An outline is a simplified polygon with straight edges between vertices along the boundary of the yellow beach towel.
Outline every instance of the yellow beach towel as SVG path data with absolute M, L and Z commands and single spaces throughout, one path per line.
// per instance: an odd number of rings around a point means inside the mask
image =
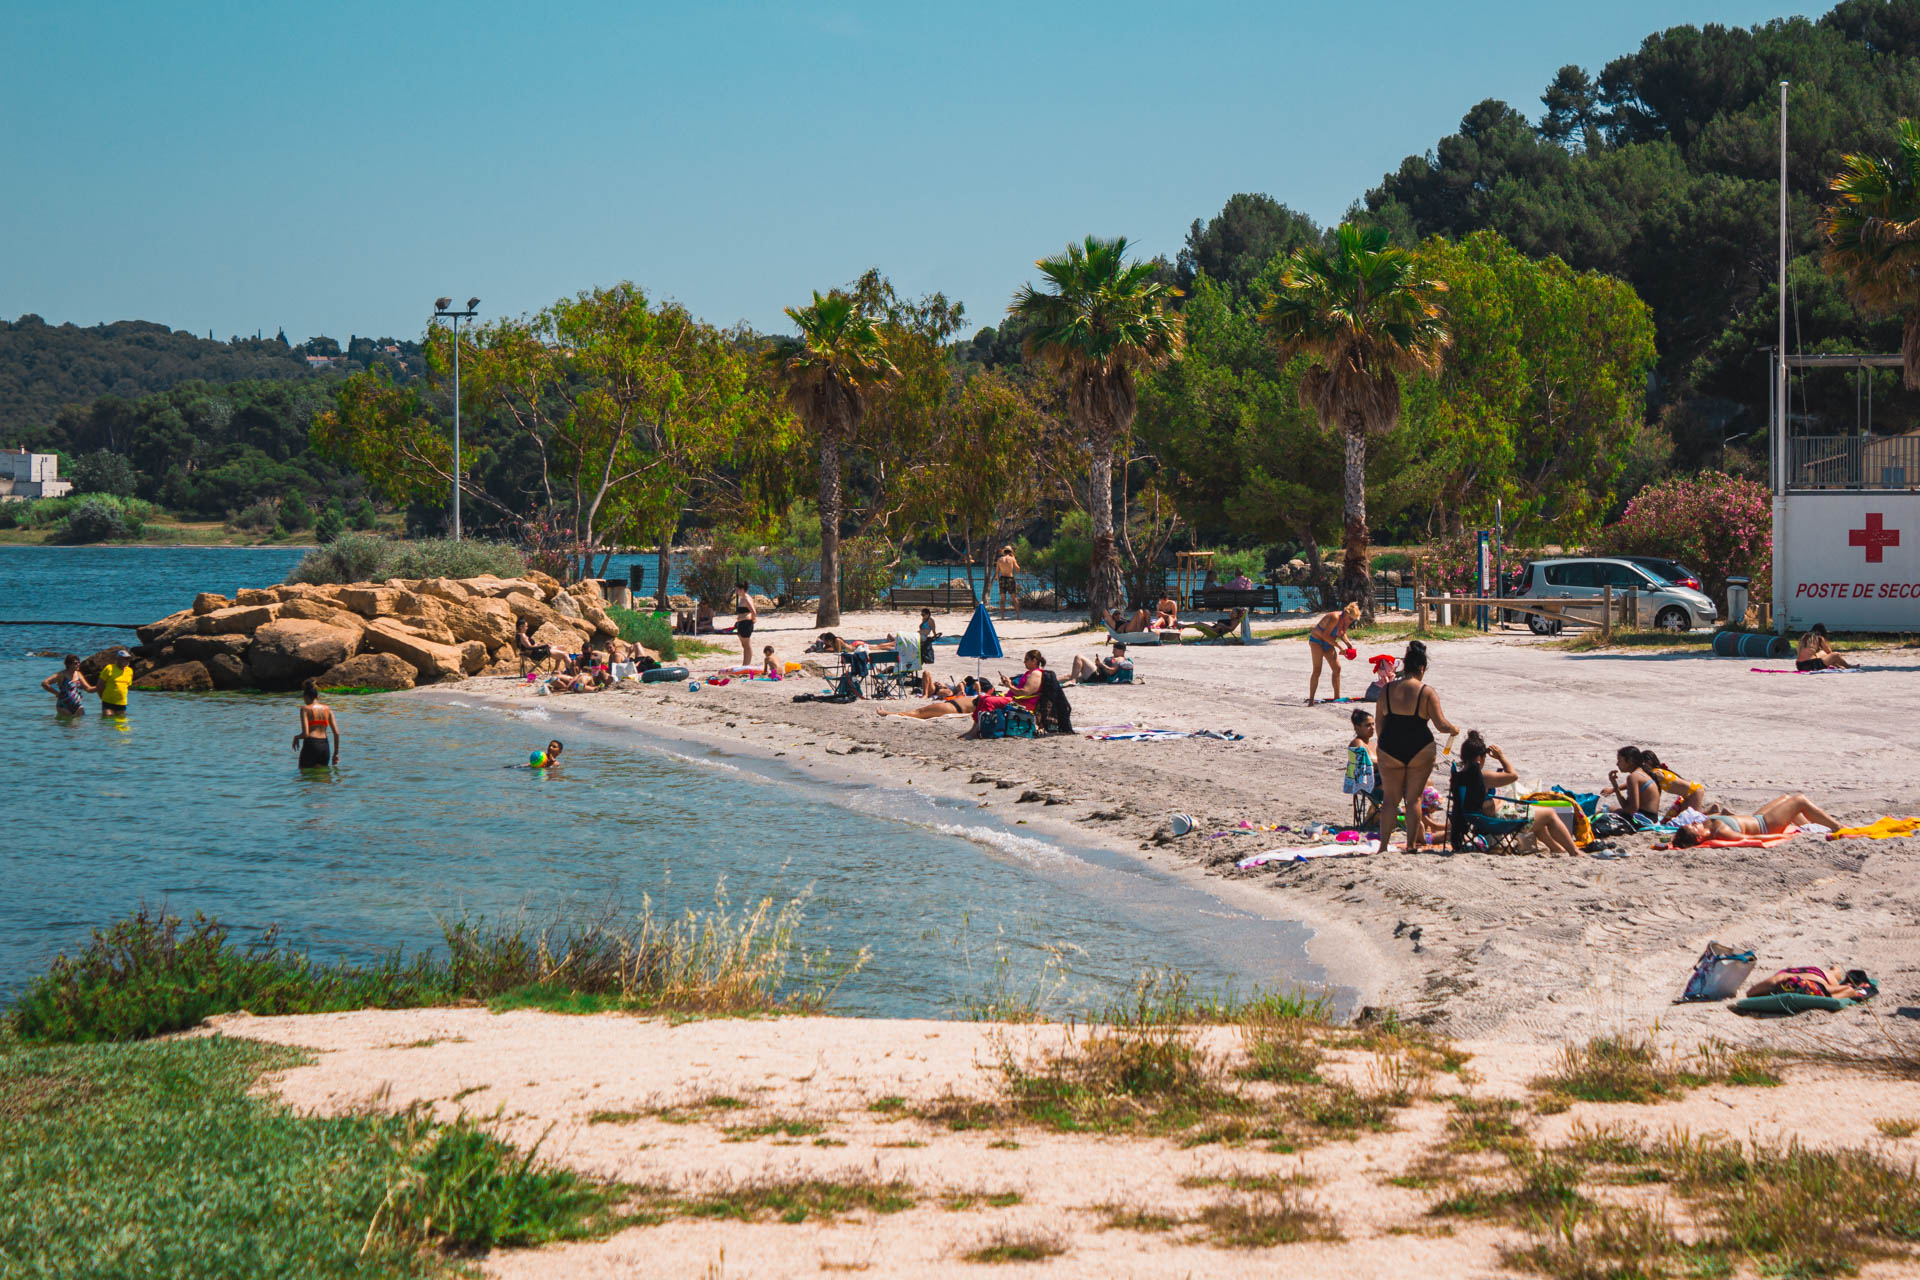
M 1865 826 L 1839 829 L 1830 834 L 1829 839 L 1853 838 L 1883 839 L 1913 836 L 1920 833 L 1920 817 L 1899 818 L 1887 816 Z

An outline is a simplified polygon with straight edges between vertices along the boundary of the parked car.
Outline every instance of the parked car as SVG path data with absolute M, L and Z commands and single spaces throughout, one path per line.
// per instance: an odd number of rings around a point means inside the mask
M 1619 557 L 1645 568 L 1668 583 L 1698 591 L 1704 591 L 1702 580 L 1697 573 L 1680 562 L 1660 557 L 1631 555 Z
M 1717 616 L 1713 602 L 1700 591 L 1672 583 L 1627 558 L 1570 558 L 1537 560 L 1528 565 L 1521 582 L 1519 598 L 1549 599 L 1598 598 L 1609 585 L 1617 595 L 1629 590 L 1638 593 L 1641 616 L 1651 613 L 1653 625 L 1662 630 L 1685 631 L 1698 627 L 1712 628 Z M 1554 634 L 1560 630 L 1560 622 L 1529 615 L 1529 627 L 1537 634 Z

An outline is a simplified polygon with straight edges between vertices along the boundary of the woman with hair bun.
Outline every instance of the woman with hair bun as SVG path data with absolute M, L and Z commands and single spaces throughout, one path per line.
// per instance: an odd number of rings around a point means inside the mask
M 1436 727 L 1452 735 L 1459 731 L 1445 716 L 1436 693 L 1423 682 L 1429 659 L 1425 643 L 1415 640 L 1409 643 L 1398 677 L 1382 689 L 1378 702 L 1377 764 L 1384 796 L 1380 809 L 1380 850 L 1385 852 L 1403 806 L 1412 826 L 1417 822 L 1422 794 L 1432 773 L 1438 750 L 1431 727 Z

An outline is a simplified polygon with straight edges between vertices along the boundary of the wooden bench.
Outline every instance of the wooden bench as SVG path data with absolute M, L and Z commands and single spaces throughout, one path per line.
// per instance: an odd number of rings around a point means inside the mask
M 889 591 L 889 608 L 899 610 L 941 607 L 943 612 L 950 612 L 956 607 L 970 610 L 978 603 L 971 585 L 956 586 L 949 584 L 936 587 L 916 587 L 894 588 Z
M 1273 584 L 1248 588 L 1238 588 L 1217 586 L 1200 588 L 1193 593 L 1192 607 L 1198 610 L 1225 612 L 1235 609 L 1246 609 L 1250 612 L 1264 610 L 1277 613 L 1280 608 L 1279 589 Z

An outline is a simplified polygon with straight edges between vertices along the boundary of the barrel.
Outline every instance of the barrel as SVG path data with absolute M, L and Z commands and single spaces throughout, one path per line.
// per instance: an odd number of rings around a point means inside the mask
M 1762 632 L 1745 632 L 1723 631 L 1716 634 L 1713 641 L 1713 650 L 1716 656 L 1747 658 L 1784 658 L 1793 655 L 1793 647 L 1784 637 Z

